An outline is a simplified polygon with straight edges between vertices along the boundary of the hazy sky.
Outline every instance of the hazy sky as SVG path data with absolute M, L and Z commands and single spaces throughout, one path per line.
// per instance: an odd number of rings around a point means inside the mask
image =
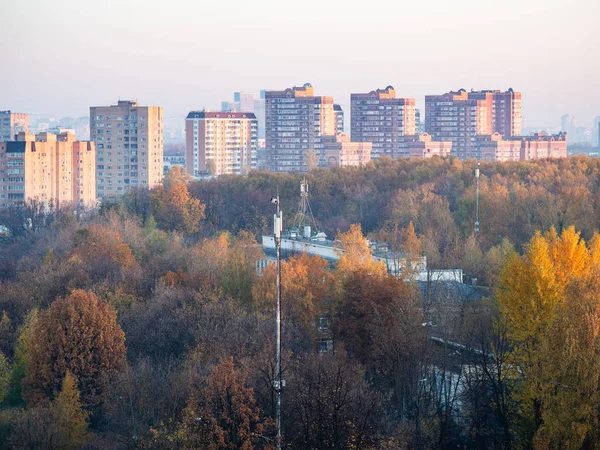
M 559 124 L 562 113 L 576 114 L 578 123 L 588 126 L 600 111 L 600 0 L 303 0 L 189 0 L 0 0 L 0 109 L 56 116 L 89 115 L 89 106 L 115 103 L 119 99 L 138 99 L 142 104 L 163 105 L 166 117 L 184 117 L 189 110 L 220 107 L 220 100 L 230 98 L 234 90 L 280 89 L 310 81 L 318 95 L 333 95 L 349 114 L 350 92 L 365 92 L 391 84 L 402 97 L 415 97 L 421 105 L 425 94 L 439 94 L 454 89 L 504 89 L 511 87 L 523 93 L 523 108 L 529 126 Z

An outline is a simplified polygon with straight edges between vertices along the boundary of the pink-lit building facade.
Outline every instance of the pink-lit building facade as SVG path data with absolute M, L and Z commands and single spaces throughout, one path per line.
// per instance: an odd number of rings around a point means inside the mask
M 339 133 L 335 136 L 326 136 L 322 137 L 322 141 L 324 148 L 320 161 L 321 166 L 332 168 L 335 167 L 356 167 L 364 165 L 371 161 L 372 144 L 369 142 L 352 142 L 348 133 Z
M 406 143 L 408 151 L 408 156 L 411 158 L 430 158 L 435 156 L 442 157 L 447 157 L 452 155 L 452 141 L 433 141 L 431 135 L 424 133 L 423 134 L 406 138 Z
M 92 207 L 96 205 L 96 155 L 94 142 L 77 141 L 75 135 L 70 133 L 55 134 L 47 132 L 34 134 L 19 132 L 15 140 L 0 143 L 0 205 L 36 200 L 47 203 L 69 204 L 84 207 Z

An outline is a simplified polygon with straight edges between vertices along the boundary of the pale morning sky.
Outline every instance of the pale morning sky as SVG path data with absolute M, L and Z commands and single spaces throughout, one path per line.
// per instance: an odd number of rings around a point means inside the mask
M 89 114 L 89 106 L 115 103 L 117 99 L 138 99 L 142 104 L 163 105 L 166 117 L 183 117 L 188 111 L 205 107 L 215 109 L 236 90 L 280 89 L 310 81 L 318 95 L 331 95 L 349 112 L 349 93 L 364 92 L 391 84 L 402 97 L 415 97 L 421 105 L 425 94 L 438 94 L 453 89 L 505 89 L 511 87 L 523 93 L 523 108 L 529 126 L 558 125 L 562 114 L 575 114 L 579 125 L 590 125 L 600 110 L 600 0 L 309 0 L 301 1 L 273 0 L 101 0 L 0 0 L 0 109 L 55 116 L 80 116 Z

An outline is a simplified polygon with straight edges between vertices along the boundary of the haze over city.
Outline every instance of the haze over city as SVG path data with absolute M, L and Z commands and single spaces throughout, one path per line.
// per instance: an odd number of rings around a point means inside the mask
M 456 90 L 512 88 L 523 93 L 523 114 L 529 126 L 557 126 L 563 114 L 575 114 L 579 125 L 589 126 L 597 115 L 600 96 L 600 32 L 597 27 L 600 2 L 593 0 L 576 0 L 569 3 L 552 0 L 508 0 L 500 2 L 431 0 L 424 2 L 396 2 L 376 0 L 367 3 L 334 0 L 294 3 L 271 0 L 215 2 L 108 1 L 90 3 L 71 0 L 4 2 L 0 8 L 0 57 L 5 64 L 0 76 L 2 105 L 34 115 L 88 116 L 90 105 L 108 104 L 122 98 L 163 105 L 166 118 L 183 118 L 191 109 L 215 108 L 235 90 L 257 92 L 262 89 L 281 89 L 311 81 L 317 95 L 331 95 L 347 110 L 351 92 L 364 92 L 391 84 L 401 97 L 415 97 L 420 108 L 425 95 Z

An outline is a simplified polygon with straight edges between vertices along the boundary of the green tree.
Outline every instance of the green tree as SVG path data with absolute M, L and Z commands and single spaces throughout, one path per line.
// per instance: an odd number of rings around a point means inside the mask
M 11 372 L 10 365 L 7 359 L 4 354 L 0 351 L 0 404 L 5 399 L 9 392 L 10 383 L 11 377 Z

